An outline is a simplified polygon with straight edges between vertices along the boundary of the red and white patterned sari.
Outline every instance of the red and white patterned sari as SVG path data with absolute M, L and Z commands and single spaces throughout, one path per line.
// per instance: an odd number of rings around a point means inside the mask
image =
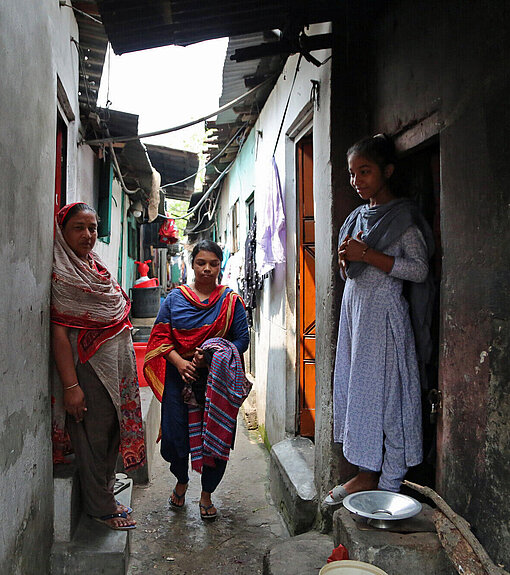
M 120 449 L 126 470 L 145 463 L 145 450 L 136 362 L 130 331 L 131 325 L 128 318 L 131 302 L 95 252 L 90 252 L 88 263 L 80 259 L 66 243 L 60 227 L 56 225 L 51 297 L 51 322 L 70 328 L 69 337 L 73 351 L 74 361 L 84 363 L 88 361 L 109 393 L 119 418 L 121 442 Z M 68 446 L 65 428 L 65 413 L 62 402 L 62 385 L 54 376 L 53 405 L 53 430 L 54 462 L 62 462 Z

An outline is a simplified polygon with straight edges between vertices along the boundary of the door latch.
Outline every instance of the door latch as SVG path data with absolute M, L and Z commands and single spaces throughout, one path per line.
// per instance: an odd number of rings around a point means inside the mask
M 428 400 L 431 406 L 430 417 L 430 423 L 433 425 L 437 423 L 437 418 L 438 414 L 441 409 L 442 405 L 442 392 L 436 389 L 432 389 L 428 395 Z

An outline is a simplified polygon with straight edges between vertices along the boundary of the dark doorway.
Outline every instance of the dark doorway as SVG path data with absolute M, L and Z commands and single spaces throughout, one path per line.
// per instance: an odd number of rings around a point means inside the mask
M 66 199 L 67 180 L 66 176 L 67 172 L 67 125 L 57 111 L 56 151 L 55 184 L 54 209 L 54 213 L 55 217 L 58 212 L 66 203 L 67 197 Z
M 430 360 L 426 365 L 420 366 L 422 378 L 422 396 L 424 459 L 422 464 L 410 470 L 407 477 L 410 481 L 434 487 L 437 454 L 436 439 L 436 416 L 435 410 L 439 410 L 437 393 L 438 387 L 439 353 L 440 337 L 439 330 L 441 267 L 442 255 L 440 225 L 440 154 L 439 141 L 434 141 L 408 152 L 401 160 L 398 167 L 402 179 L 401 183 L 404 194 L 416 202 L 433 230 L 435 243 L 435 252 L 430 263 L 435 282 L 435 295 L 431 327 L 433 343 L 433 351 Z M 415 497 L 417 493 L 409 493 Z

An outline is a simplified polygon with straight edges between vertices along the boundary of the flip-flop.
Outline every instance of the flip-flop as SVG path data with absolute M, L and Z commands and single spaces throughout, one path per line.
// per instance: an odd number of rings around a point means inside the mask
M 120 518 L 129 519 L 128 515 L 124 512 L 122 513 L 116 513 L 103 516 L 99 517 L 92 516 L 92 519 L 107 526 L 108 527 L 113 530 L 128 530 L 135 529 L 137 525 L 121 526 L 115 526 L 107 522 L 115 518 Z
M 341 503 L 345 497 L 349 494 L 343 486 L 344 485 L 336 485 L 330 492 L 323 502 L 326 505 L 332 506 Z
M 126 505 L 125 505 L 118 500 L 116 499 L 115 501 L 118 507 L 124 508 L 122 512 L 124 512 L 128 514 L 130 514 L 134 511 L 133 510 L 130 506 Z
M 184 507 L 185 503 L 185 497 L 187 489 L 186 485 L 186 490 L 180 495 L 177 493 L 175 488 L 174 488 L 172 493 L 179 502 L 182 500 L 182 503 L 177 503 L 173 501 L 171 496 L 168 500 L 168 502 L 171 507 L 175 509 L 181 509 Z
M 211 509 L 214 508 L 214 504 L 211 503 L 208 507 L 200 503 L 199 504 L 199 508 L 204 510 L 205 512 L 206 513 L 202 513 L 202 511 L 200 511 L 200 515 L 202 520 L 212 520 L 216 518 L 217 516 L 217 512 L 211 513 L 211 514 L 207 512 Z

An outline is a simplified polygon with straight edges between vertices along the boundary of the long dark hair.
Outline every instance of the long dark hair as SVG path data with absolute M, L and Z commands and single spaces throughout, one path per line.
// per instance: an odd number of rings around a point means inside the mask
M 210 240 L 200 240 L 194 247 L 192 251 L 191 258 L 191 265 L 193 266 L 195 258 L 200 251 L 205 251 L 213 253 L 217 256 L 221 264 L 223 257 L 223 252 L 220 246 L 216 243 Z

